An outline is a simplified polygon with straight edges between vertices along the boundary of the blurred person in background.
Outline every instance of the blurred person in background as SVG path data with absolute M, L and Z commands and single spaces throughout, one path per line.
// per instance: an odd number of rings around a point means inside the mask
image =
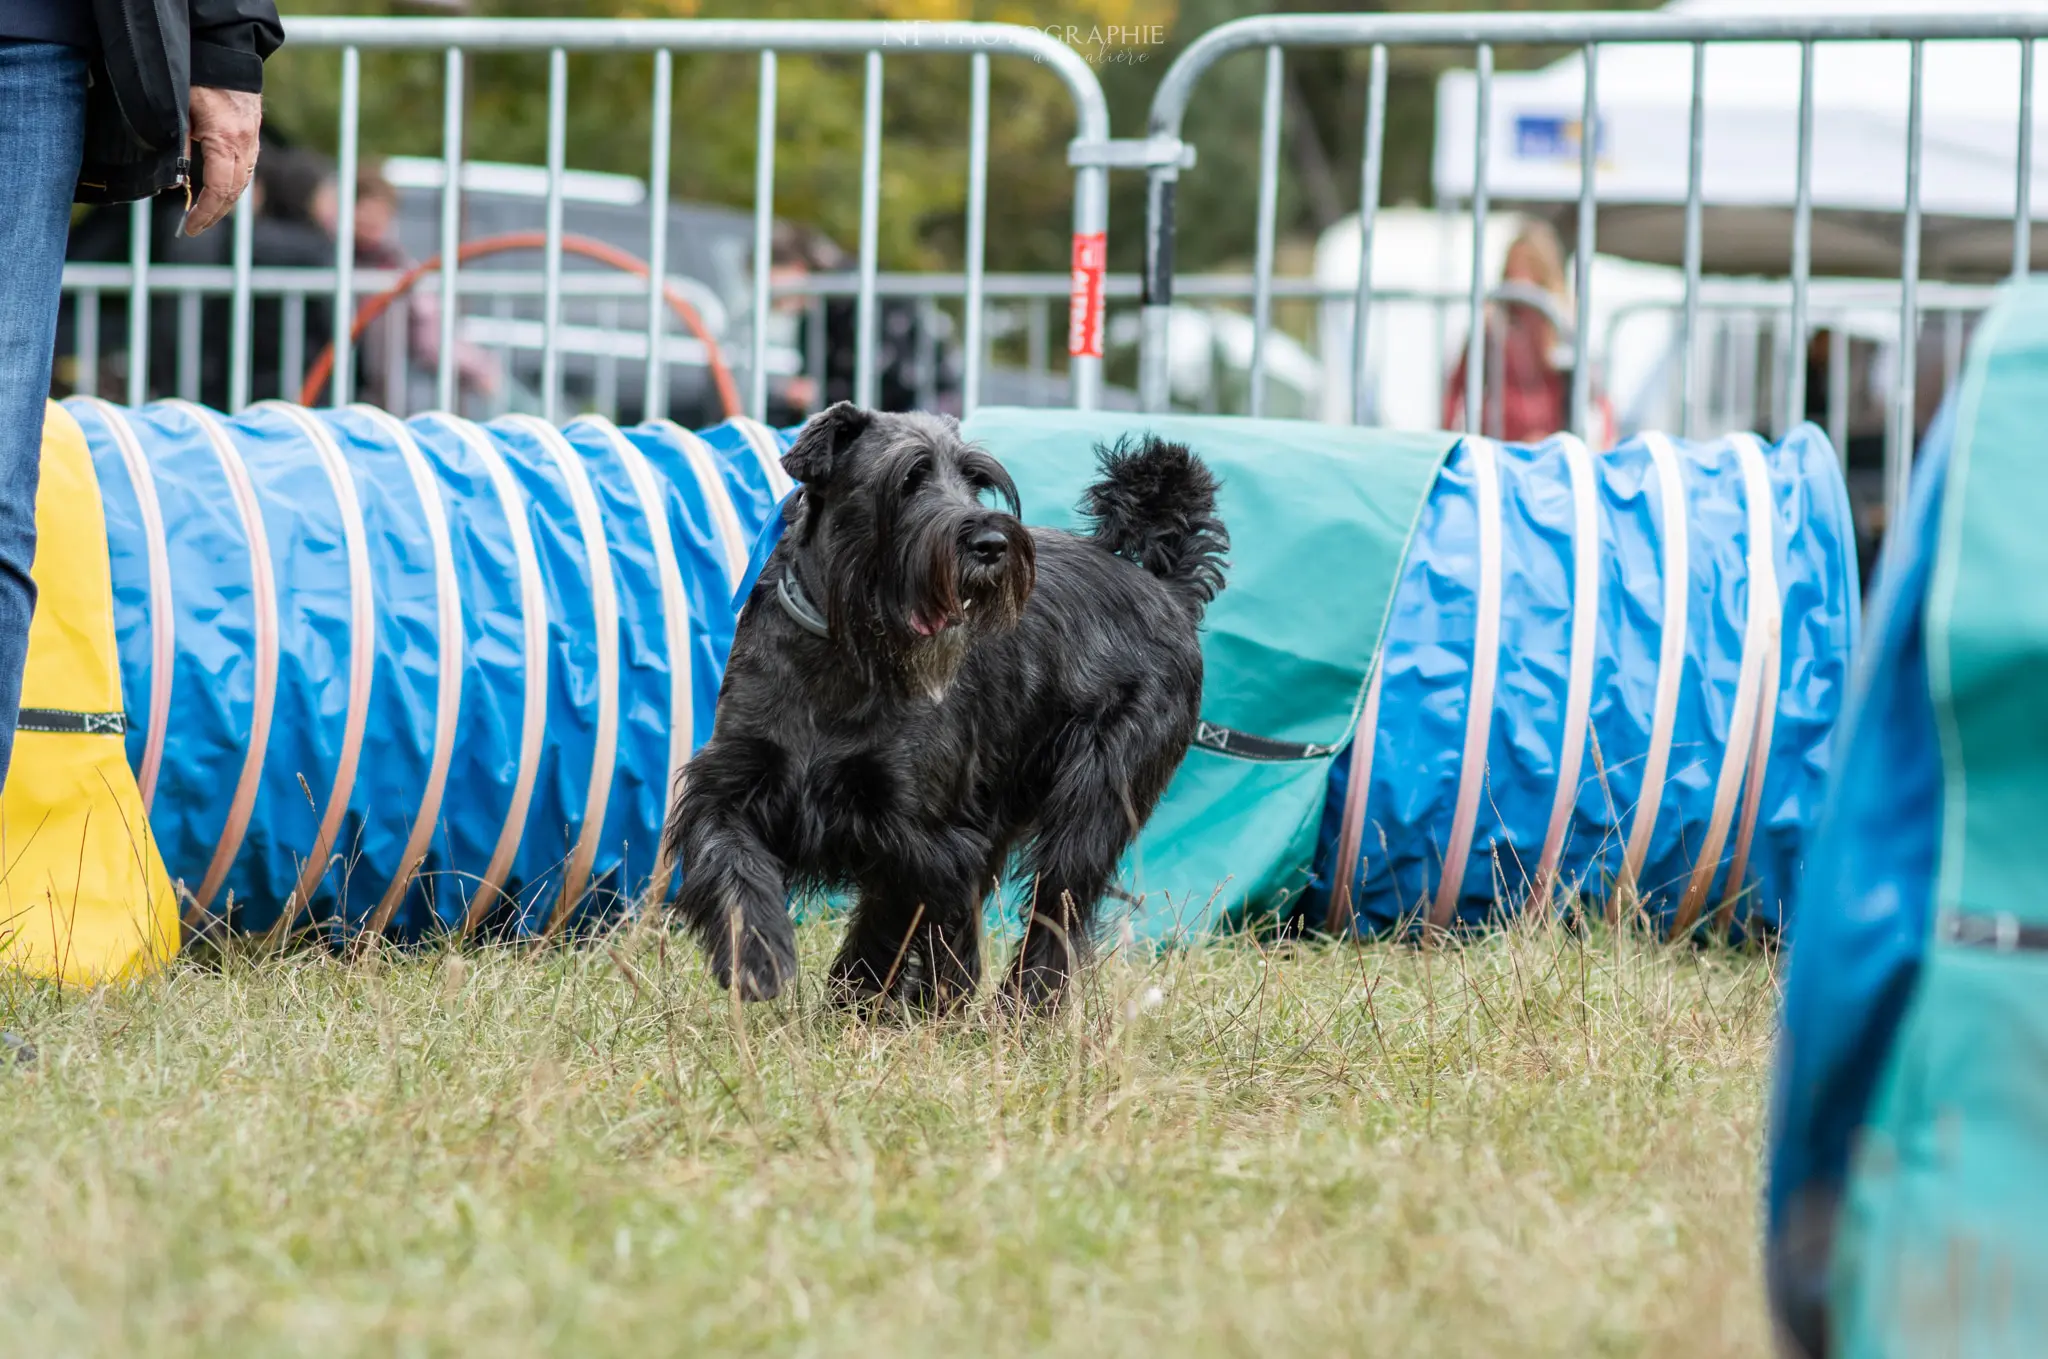
M 10 197 L 0 217 L 0 256 L 7 268 L 0 290 L 0 784 L 11 756 L 35 593 L 31 576 L 45 400 L 50 390 L 64 260 L 73 202 L 128 202 L 176 189 L 190 195 L 181 230 L 196 237 L 224 217 L 248 183 L 257 159 L 264 60 L 284 38 L 271 0 L 0 0 L 0 178 Z
M 409 391 L 387 391 L 392 345 L 400 342 L 397 330 L 403 324 L 404 361 L 397 367 L 400 381 L 409 385 L 415 372 L 429 380 L 439 371 L 441 302 L 431 277 L 423 277 L 402 300 L 363 333 L 357 395 L 389 410 L 410 409 Z M 404 272 L 416 263 L 404 250 L 398 236 L 399 194 L 376 164 L 368 164 L 358 173 L 354 224 L 355 262 L 359 268 Z M 501 382 L 496 359 L 483 349 L 458 337 L 454 350 L 459 391 L 487 397 L 497 394 Z M 314 191 L 311 215 L 332 241 L 339 228 L 339 188 L 331 173 Z
M 1537 442 L 1570 426 L 1572 345 L 1560 335 L 1559 322 L 1570 328 L 1574 322 L 1562 248 L 1555 230 L 1541 221 L 1526 224 L 1511 243 L 1503 265 L 1502 285 L 1507 296 L 1486 306 L 1485 390 L 1480 433 L 1511 442 Z M 1443 396 L 1443 429 L 1457 430 L 1465 428 L 1466 354 L 1462 349 Z M 1596 438 L 1596 448 L 1612 441 L 1608 438 Z
M 944 330 L 920 346 L 918 303 L 911 298 L 878 298 L 874 361 L 876 368 L 876 409 L 903 412 L 919 408 L 920 392 L 929 386 L 933 409 L 959 413 L 960 379 L 958 360 Z M 857 360 L 858 300 L 850 295 L 824 298 L 823 381 L 809 371 L 770 381 L 770 423 L 796 424 L 818 409 L 853 397 Z M 852 272 L 856 261 L 821 232 L 792 223 L 778 222 L 771 239 L 770 278 L 777 289 L 799 289 L 814 275 Z M 820 310 L 812 297 L 787 293 L 771 302 L 771 338 L 790 343 L 807 366 L 814 346 L 812 334 Z M 922 370 L 927 361 L 935 367 L 929 375 Z

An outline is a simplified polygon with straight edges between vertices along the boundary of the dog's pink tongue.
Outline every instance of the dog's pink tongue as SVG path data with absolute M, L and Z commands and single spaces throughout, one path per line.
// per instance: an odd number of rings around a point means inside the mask
M 945 629 L 948 620 L 935 618 L 922 611 L 914 613 L 911 621 L 914 629 L 920 636 L 930 637 Z

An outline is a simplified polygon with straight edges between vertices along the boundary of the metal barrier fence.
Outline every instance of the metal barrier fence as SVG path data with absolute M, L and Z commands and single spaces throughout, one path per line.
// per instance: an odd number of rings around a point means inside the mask
M 1578 47 L 1585 58 L 1580 129 L 1599 128 L 1598 61 L 1603 44 L 1689 44 L 1693 55 L 1684 251 L 1682 423 L 1689 431 L 1698 405 L 1697 338 L 1702 298 L 1702 146 L 1705 111 L 1705 52 L 1711 43 L 1797 43 L 1800 51 L 1797 161 L 1791 249 L 1790 354 L 1803 356 L 1811 331 L 1814 48 L 1816 43 L 1902 41 L 1910 45 L 1897 379 L 1887 429 L 1884 496 L 1889 519 L 1904 505 L 1916 427 L 1922 191 L 1923 50 L 1929 42 L 1963 39 L 2012 39 L 2020 52 L 2018 151 L 2014 177 L 2012 271 L 2023 275 L 2030 265 L 2034 40 L 2048 35 L 2048 13 L 1721 18 L 1643 14 L 1296 15 L 1248 18 L 1220 26 L 1195 41 L 1170 65 L 1155 95 L 1150 112 L 1140 401 L 1146 410 L 1168 406 L 1168 334 L 1175 289 L 1173 247 L 1176 184 L 1188 154 L 1182 140 L 1184 117 L 1204 73 L 1231 53 L 1262 49 L 1265 55 L 1253 280 L 1252 414 L 1262 411 L 1265 353 L 1271 331 L 1284 54 L 1290 48 L 1370 48 L 1362 166 L 1360 265 L 1352 355 L 1354 421 L 1364 418 L 1375 215 L 1379 206 L 1390 48 L 1428 45 L 1472 48 L 1477 70 L 1474 128 L 1473 237 L 1464 409 L 1469 430 L 1481 419 L 1486 369 L 1484 256 L 1495 47 L 1505 45 Z M 1581 133 L 1575 257 L 1590 262 L 1597 247 L 1596 133 Z M 1583 433 L 1589 426 L 1591 363 L 1573 363 L 1571 427 Z M 1787 411 L 1805 410 L 1806 364 L 1794 361 L 1783 378 Z M 1577 316 L 1592 315 L 1593 268 L 1575 268 Z
M 132 206 L 128 264 L 68 267 L 65 290 L 77 299 L 77 349 L 97 355 L 99 293 L 124 289 L 128 298 L 127 401 L 138 405 L 149 397 L 150 295 L 160 291 L 180 297 L 181 362 L 198 347 L 198 297 L 225 291 L 229 299 L 228 406 L 238 410 L 250 396 L 253 298 L 259 289 L 302 307 L 312 288 L 330 292 L 334 311 L 331 398 L 339 404 L 353 391 L 352 342 L 359 295 L 397 282 L 393 274 L 358 270 L 354 253 L 362 85 L 361 52 L 371 49 L 441 50 L 445 53 L 439 285 L 441 349 L 435 396 L 444 409 L 456 406 L 456 327 L 461 296 L 531 292 L 502 277 L 472 288 L 459 268 L 465 59 L 469 52 L 548 52 L 545 221 L 540 279 L 541 414 L 554 420 L 560 397 L 564 296 L 618 296 L 622 289 L 586 278 L 565 283 L 563 219 L 569 52 L 654 53 L 647 276 L 631 289 L 645 293 L 648 317 L 644 351 L 649 415 L 659 415 L 672 348 L 663 302 L 669 277 L 668 225 L 673 53 L 754 53 L 759 65 L 751 294 L 752 315 L 764 318 L 770 305 L 769 258 L 774 217 L 777 54 L 859 54 L 865 57 L 854 399 L 870 404 L 875 390 L 884 56 L 968 55 L 972 70 L 964 272 L 957 280 L 966 315 L 964 403 L 973 408 L 982 379 L 990 56 L 1017 56 L 1045 65 L 1063 81 L 1075 109 L 1073 224 L 1076 270 L 1069 284 L 1069 388 L 1073 404 L 1087 410 L 1100 401 L 1108 114 L 1099 82 L 1080 55 L 1037 29 L 1001 24 L 956 22 L 304 17 L 290 19 L 287 39 L 293 47 L 338 49 L 341 65 L 336 246 L 332 271 L 257 269 L 252 262 L 253 208 L 246 196 L 235 212 L 231 267 L 151 266 L 150 204 Z M 753 325 L 748 409 L 759 416 L 767 405 L 766 326 Z

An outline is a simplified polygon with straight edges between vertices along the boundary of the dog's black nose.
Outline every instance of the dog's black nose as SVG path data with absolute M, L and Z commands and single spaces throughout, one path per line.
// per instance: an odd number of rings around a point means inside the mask
M 999 530 L 994 528 L 984 528 L 974 533 L 968 544 L 969 551 L 976 562 L 982 565 L 993 565 L 1001 561 L 1008 549 L 1007 537 Z

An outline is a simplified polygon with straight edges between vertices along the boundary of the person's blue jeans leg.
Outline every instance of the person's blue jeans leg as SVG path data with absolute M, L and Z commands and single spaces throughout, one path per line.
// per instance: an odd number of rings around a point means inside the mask
M 77 49 L 56 44 L 0 41 L 0 216 L 0 783 L 4 783 L 14 738 L 35 590 L 30 573 L 35 551 L 35 512 L 45 400 L 49 394 L 63 264 L 73 196 L 83 148 L 87 81 L 85 56 Z

